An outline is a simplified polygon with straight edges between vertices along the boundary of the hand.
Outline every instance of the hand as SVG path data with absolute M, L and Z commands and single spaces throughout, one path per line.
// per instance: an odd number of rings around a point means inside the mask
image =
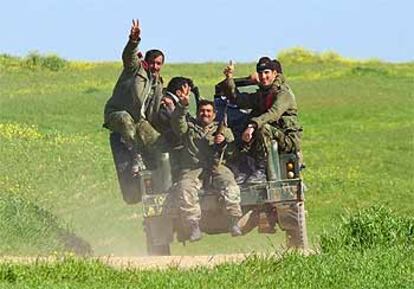
M 219 133 L 220 134 L 216 134 L 214 138 L 214 143 L 216 144 L 220 144 L 225 141 L 225 136 L 223 134 Z
M 188 106 L 189 104 L 190 93 L 182 93 L 179 95 L 176 96 L 179 98 L 180 103 L 184 106 Z
M 133 18 L 130 33 L 130 39 L 137 42 L 140 37 L 141 30 L 139 26 L 139 21 L 138 19 L 134 20 Z
M 232 78 L 233 76 L 234 70 L 234 66 L 232 61 L 231 59 L 229 63 L 226 67 L 223 72 L 227 79 L 228 78 Z
M 169 111 L 173 111 L 175 106 L 173 100 L 171 98 L 167 97 L 163 97 L 161 100 L 161 104 Z
M 254 130 L 254 128 L 253 127 L 249 127 L 245 129 L 242 134 L 242 140 L 247 143 L 249 143 L 252 139 L 253 134 Z

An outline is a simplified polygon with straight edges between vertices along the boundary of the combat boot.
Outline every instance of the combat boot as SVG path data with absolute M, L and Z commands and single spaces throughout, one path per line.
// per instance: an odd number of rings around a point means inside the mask
M 189 240 L 190 242 L 194 242 L 199 240 L 202 239 L 202 234 L 199 226 L 199 222 L 195 220 L 191 220 L 189 223 L 190 227 L 190 231 Z
M 139 172 L 145 170 L 146 168 L 144 163 L 142 157 L 137 148 L 137 144 L 133 143 L 134 142 L 126 141 L 122 136 L 119 141 L 124 144 L 127 149 L 130 159 L 129 165 L 132 176 L 136 176 Z
M 134 177 L 135 176 L 141 171 L 144 171 L 146 168 L 141 155 L 139 153 L 133 152 L 131 154 L 131 173 Z
M 256 168 L 251 175 L 247 178 L 246 183 L 251 184 L 260 184 L 266 182 L 267 179 L 266 176 L 265 161 L 260 161 L 256 164 Z
M 239 172 L 235 178 L 235 180 L 238 186 L 239 185 L 240 185 L 244 183 L 248 177 L 249 176 L 245 173 L 241 172 Z
M 238 224 L 239 218 L 237 217 L 231 216 L 229 220 L 229 231 L 232 237 L 242 236 L 242 232 L 240 226 Z
M 140 167 L 139 163 L 139 159 L 138 154 L 134 154 L 132 155 L 131 164 L 131 173 L 133 176 L 138 174 L 139 172 L 139 167 Z

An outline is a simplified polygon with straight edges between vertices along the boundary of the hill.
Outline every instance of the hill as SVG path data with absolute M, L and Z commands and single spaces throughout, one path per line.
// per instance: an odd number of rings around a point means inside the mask
M 24 211 L 25 216 L 19 220 L 21 226 L 30 229 L 41 212 L 49 212 L 60 226 L 90 244 L 95 254 L 134 255 L 145 255 L 145 243 L 140 206 L 127 206 L 122 202 L 108 144 L 108 132 L 101 127 L 103 107 L 121 70 L 121 63 L 91 63 L 66 61 L 56 57 L 33 54 L 23 59 L 5 55 L 0 56 L 0 193 L 9 204 L 0 207 L 0 215 L 3 223 L 4 210 L 16 199 L 40 209 Z M 352 211 L 382 203 L 401 214 L 411 215 L 414 207 L 413 180 L 413 138 L 414 126 L 413 83 L 414 63 L 384 63 L 380 61 L 358 61 L 348 60 L 334 54 L 321 55 L 294 50 L 280 55 L 285 74 L 297 98 L 304 134 L 303 145 L 307 169 L 304 177 L 309 190 L 307 194 L 308 230 L 315 244 L 324 227 L 334 226 L 346 210 Z M 264 236 L 253 233 L 236 240 L 226 236 L 209 236 L 202 241 L 185 247 L 176 243 L 173 248 L 173 254 L 199 254 L 241 252 L 271 250 L 283 241 L 281 236 Z M 163 74 L 166 82 L 173 76 L 180 75 L 192 77 L 199 86 L 203 97 L 212 97 L 214 84 L 222 79 L 223 62 L 199 64 L 166 64 Z M 60 246 L 41 247 L 35 239 L 39 236 L 33 235 L 33 240 L 25 242 L 33 246 L 29 249 L 1 242 L 0 255 L 10 254 L 45 253 L 64 249 Z M 236 76 L 246 76 L 254 70 L 254 63 L 236 64 Z M 9 228 L 8 234 L 18 234 Z

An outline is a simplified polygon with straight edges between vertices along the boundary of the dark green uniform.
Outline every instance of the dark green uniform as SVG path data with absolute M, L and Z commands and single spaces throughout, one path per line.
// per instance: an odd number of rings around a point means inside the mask
M 162 79 L 159 77 L 154 78 L 146 69 L 143 62 L 137 57 L 137 48 L 140 40 L 136 41 L 129 40 L 122 54 L 123 66 L 123 70 L 116 84 L 111 98 L 107 101 L 104 111 L 104 126 L 112 130 L 121 134 L 125 141 L 141 146 L 152 144 L 156 141 L 159 135 L 157 131 L 158 127 L 158 113 L 162 96 Z
M 291 152 L 300 152 L 300 142 L 302 130 L 298 120 L 296 99 L 292 91 L 285 81 L 284 76 L 279 73 L 271 86 L 267 88 L 260 88 L 254 93 L 241 93 L 237 91 L 235 83 L 233 79 L 227 79 L 224 83 L 224 90 L 227 97 L 234 99 L 236 104 L 243 109 L 252 109 L 250 116 L 250 123 L 256 124 L 257 128 L 254 133 L 253 140 L 250 149 L 251 154 L 256 158 L 265 160 L 267 148 L 273 138 L 277 140 L 280 152 L 290 153 Z
M 234 137 L 230 129 L 226 128 L 223 133 L 226 140 L 224 145 L 228 146 L 224 151 L 221 163 L 212 170 L 215 153 L 214 135 L 218 127 L 218 123 L 214 122 L 209 125 L 204 127 L 195 120 L 186 121 L 186 115 L 188 111 L 188 107 L 184 107 L 178 103 L 173 115 L 172 126 L 177 135 L 180 135 L 185 148 L 180 155 L 180 173 L 175 192 L 181 217 L 186 221 L 199 220 L 201 216 L 201 212 L 198 197 L 198 192 L 203 185 L 203 181 L 208 173 L 211 178 L 211 188 L 221 194 L 224 201 L 224 207 L 229 217 L 241 217 L 240 200 L 240 190 L 234 179 L 234 176 L 230 169 L 224 165 L 226 159 L 230 157 L 233 149 Z
M 168 98 L 172 101 L 173 105 L 170 109 L 165 106 L 161 106 L 159 113 L 159 124 L 164 150 L 168 152 L 170 156 L 171 172 L 173 182 L 177 182 L 178 175 L 180 168 L 180 156 L 181 152 L 184 148 L 184 145 L 182 144 L 181 137 L 176 134 L 173 129 L 171 124 L 172 122 L 172 114 L 178 102 L 178 97 L 172 94 L 166 93 L 164 97 Z M 187 119 L 191 119 L 191 116 L 187 114 Z

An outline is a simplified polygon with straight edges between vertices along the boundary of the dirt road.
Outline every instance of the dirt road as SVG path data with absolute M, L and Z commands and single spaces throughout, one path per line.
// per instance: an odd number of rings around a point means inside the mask
M 205 266 L 212 267 L 219 264 L 227 262 L 240 262 L 247 258 L 248 254 L 231 254 L 229 255 L 194 256 L 167 256 L 145 257 L 118 257 L 108 256 L 87 258 L 90 260 L 98 260 L 113 267 L 122 269 L 123 268 L 155 269 L 162 269 L 171 267 L 186 268 L 190 268 L 200 266 Z M 39 262 L 58 262 L 64 259 L 55 257 L 54 257 L 0 257 L 0 263 L 12 263 L 29 264 Z
M 118 257 L 112 256 L 88 257 L 73 257 L 82 260 L 97 260 L 112 267 L 120 269 L 126 268 L 149 269 L 166 269 L 171 267 L 184 269 L 198 267 L 198 266 L 213 267 L 219 264 L 226 263 L 239 263 L 252 255 L 248 254 L 220 254 L 218 255 L 186 256 L 157 256 L 135 257 Z M 39 262 L 58 262 L 63 260 L 63 257 L 18 257 L 4 256 L 0 258 L 0 263 L 12 263 L 29 264 Z M 313 250 L 309 249 L 304 251 L 302 250 L 296 251 L 306 256 L 316 254 L 318 253 Z M 287 251 L 286 250 L 282 250 L 271 255 L 277 258 L 282 258 Z M 259 256 L 266 257 L 270 257 L 270 254 L 257 255 Z

